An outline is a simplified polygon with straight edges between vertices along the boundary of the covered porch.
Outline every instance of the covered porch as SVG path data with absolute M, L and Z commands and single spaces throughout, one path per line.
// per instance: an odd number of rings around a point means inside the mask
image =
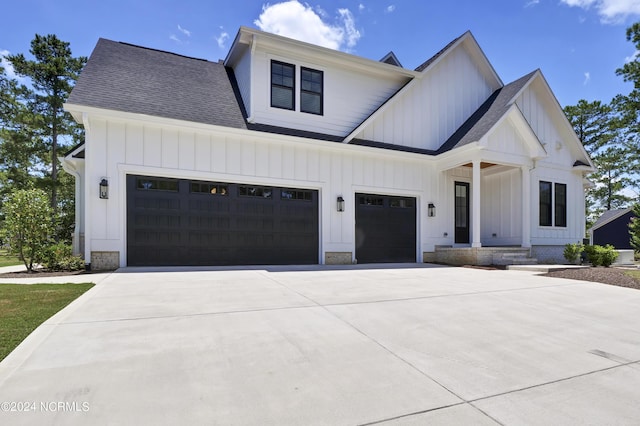
M 535 264 L 538 260 L 531 258 L 531 229 L 532 193 L 530 172 L 531 166 L 502 163 L 495 160 L 474 159 L 441 171 L 446 188 L 442 188 L 445 195 L 445 214 L 449 223 L 446 228 L 454 230 L 451 236 L 445 231 L 442 236 L 446 243 L 435 245 L 434 252 L 424 260 L 453 265 L 490 265 Z

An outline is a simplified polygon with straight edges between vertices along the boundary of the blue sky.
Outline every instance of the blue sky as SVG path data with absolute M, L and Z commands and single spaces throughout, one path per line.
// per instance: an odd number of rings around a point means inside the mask
M 239 26 L 248 26 L 335 48 L 377 61 L 392 49 L 405 68 L 414 68 L 444 47 L 447 43 L 467 30 L 471 30 L 503 81 L 507 83 L 540 67 L 562 105 L 576 104 L 579 99 L 610 101 L 617 93 L 628 93 L 632 87 L 615 74 L 615 70 L 636 54 L 634 47 L 625 37 L 625 29 L 640 18 L 640 0 L 451 0 L 447 1 L 369 0 L 311 0 L 307 2 L 270 0 L 203 1 L 191 0 L 174 1 L 160 0 L 23 0 L 5 2 L 0 11 L 5 18 L 0 29 L 0 53 L 28 53 L 29 45 L 35 34 L 53 34 L 70 43 L 74 55 L 89 55 L 99 37 L 216 61 L 224 58 Z

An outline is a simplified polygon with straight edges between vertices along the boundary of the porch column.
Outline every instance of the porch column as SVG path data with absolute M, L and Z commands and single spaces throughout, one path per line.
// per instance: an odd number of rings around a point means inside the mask
M 522 218 L 522 248 L 531 248 L 531 194 L 530 171 L 528 166 L 521 166 L 522 184 L 522 207 L 523 211 Z
M 481 164 L 480 160 L 472 160 L 472 212 L 472 247 L 481 247 L 481 231 L 480 229 L 481 219 Z

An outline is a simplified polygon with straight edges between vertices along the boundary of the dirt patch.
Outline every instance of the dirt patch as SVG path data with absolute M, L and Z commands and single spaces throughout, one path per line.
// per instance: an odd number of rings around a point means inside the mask
M 544 276 L 571 279 L 595 282 L 637 289 L 640 289 L 640 282 L 632 277 L 624 273 L 623 269 L 616 268 L 592 267 L 593 268 L 577 269 L 569 269 L 550 272 L 542 275 Z

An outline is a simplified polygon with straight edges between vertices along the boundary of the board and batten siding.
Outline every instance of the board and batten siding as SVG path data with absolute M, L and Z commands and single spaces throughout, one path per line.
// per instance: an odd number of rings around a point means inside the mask
M 246 49 L 245 53 L 240 58 L 233 70 L 241 97 L 248 115 L 251 114 L 251 60 L 250 49 Z
M 516 101 L 516 103 L 534 132 L 547 151 L 548 157 L 542 161 L 547 164 L 564 167 L 571 167 L 575 160 L 572 156 L 567 144 L 564 140 L 565 137 L 559 129 L 559 123 L 555 123 L 548 111 L 553 107 L 538 95 L 535 89 L 538 82 L 534 82 L 523 91 Z
M 382 75 L 343 69 L 335 65 L 314 63 L 292 57 L 286 57 L 257 49 L 253 57 L 253 102 L 252 109 L 248 111 L 252 122 L 337 136 L 346 136 L 407 82 L 408 77 L 397 74 Z M 270 69 L 271 59 L 296 65 L 295 111 L 271 107 L 271 76 Z M 300 72 L 302 66 L 323 72 L 323 115 L 300 112 Z M 247 92 L 248 79 L 238 79 L 241 93 Z M 243 64 L 244 58 L 238 64 Z
M 522 163 L 525 164 L 529 161 L 529 154 L 526 143 L 523 138 L 509 118 L 507 118 L 500 123 L 487 137 L 487 145 L 486 150 L 496 152 L 496 153 L 517 155 L 522 157 Z
M 549 100 L 544 98 L 539 95 L 542 83 L 536 80 L 522 92 L 515 102 L 520 109 L 539 140 L 543 143 L 548 156 L 536 162 L 536 166 L 532 171 L 531 179 L 532 189 L 532 228 L 531 237 L 533 245 L 561 245 L 581 241 L 585 234 L 584 225 L 584 212 L 585 208 L 583 178 L 580 172 L 573 171 L 573 164 L 576 158 L 574 153 L 569 149 L 571 143 L 564 140 L 566 136 L 559 128 L 562 124 L 553 118 L 548 112 L 554 107 Z M 539 181 L 567 184 L 567 227 L 545 226 L 539 226 Z
M 121 266 L 126 264 L 126 174 L 136 174 L 176 178 L 316 189 L 320 191 L 321 203 L 321 256 L 326 251 L 354 251 L 355 227 L 354 207 L 356 191 L 417 197 L 419 203 L 432 201 L 432 197 L 423 190 L 430 187 L 425 181 L 437 180 L 431 164 L 420 158 L 390 157 L 383 152 L 368 151 L 329 142 L 324 146 L 280 140 L 272 135 L 258 133 L 247 136 L 161 126 L 131 121 L 107 120 L 92 118 L 87 136 L 86 165 L 91 172 L 86 176 L 87 182 L 96 182 L 87 193 L 88 225 L 91 251 L 119 251 Z M 109 179 L 109 200 L 98 200 L 97 184 L 103 176 Z M 346 212 L 336 212 L 335 199 L 340 195 L 346 199 Z M 426 212 L 426 207 L 419 206 L 418 211 Z
M 425 149 L 436 150 L 486 101 L 492 92 L 491 86 L 464 46 L 461 45 L 445 57 L 423 77 L 411 83 L 414 87 L 409 91 L 401 94 L 399 98 L 394 100 L 393 104 L 357 135 L 356 138 Z
M 522 171 L 518 168 L 510 168 L 502 172 L 488 175 L 482 178 L 481 183 L 481 238 L 483 245 L 491 246 L 510 245 L 520 245 L 522 241 L 523 222 L 522 197 Z
M 533 245 L 562 245 L 568 243 L 580 242 L 585 237 L 584 220 L 584 213 L 585 207 L 583 181 L 582 174 L 561 169 L 541 166 L 532 171 L 532 228 L 531 236 Z M 539 181 L 567 184 L 567 227 L 545 226 L 539 226 Z

